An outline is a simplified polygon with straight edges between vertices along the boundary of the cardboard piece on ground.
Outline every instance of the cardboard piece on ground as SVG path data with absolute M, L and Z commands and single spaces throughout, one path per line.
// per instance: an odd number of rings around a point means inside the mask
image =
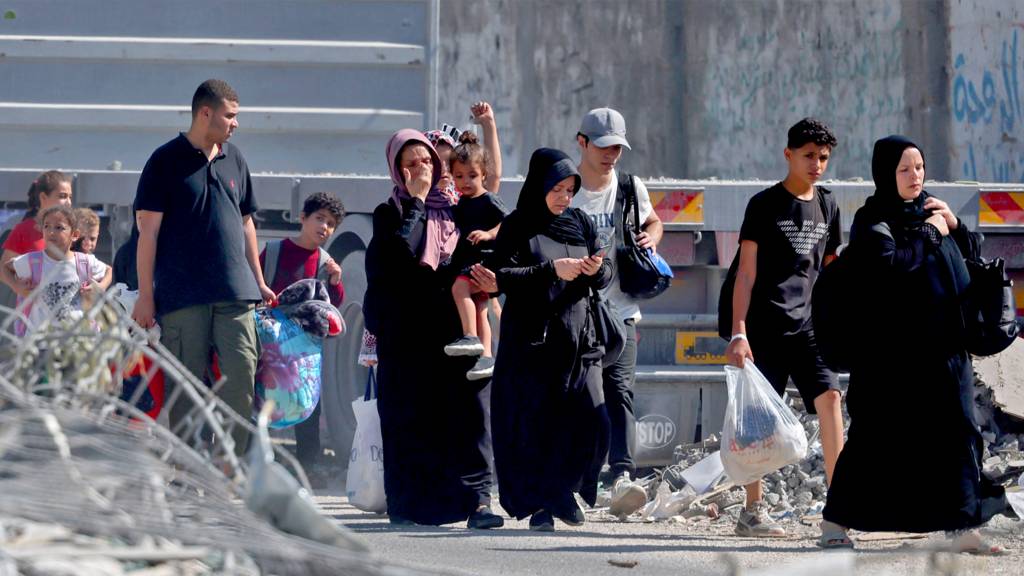
M 995 402 L 1001 407 L 1003 412 L 1018 418 L 1024 419 L 1024 339 L 1017 338 L 1011 346 L 998 355 L 982 358 L 977 358 L 974 362 L 974 368 L 985 385 L 992 390 Z
M 929 534 L 894 532 L 870 532 L 855 535 L 852 539 L 859 542 L 872 542 L 900 540 L 921 539 L 927 538 Z
M 699 495 L 703 494 L 713 487 L 724 474 L 724 470 L 720 456 L 720 451 L 715 451 L 679 474 L 694 490 Z

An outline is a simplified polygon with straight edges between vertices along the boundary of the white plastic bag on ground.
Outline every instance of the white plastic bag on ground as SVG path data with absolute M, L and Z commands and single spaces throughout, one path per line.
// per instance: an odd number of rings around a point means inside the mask
M 355 507 L 367 512 L 382 513 L 386 512 L 387 508 L 384 486 L 383 452 L 380 420 L 377 409 L 375 371 L 370 369 L 365 395 L 351 402 L 356 422 L 356 428 L 347 475 L 346 489 L 349 502 Z
M 726 410 L 723 432 L 721 458 L 726 474 L 737 485 L 749 484 L 778 469 L 800 461 L 807 455 L 808 443 L 804 430 L 798 419 L 752 362 L 748 360 L 742 369 L 729 366 L 725 367 L 729 397 Z

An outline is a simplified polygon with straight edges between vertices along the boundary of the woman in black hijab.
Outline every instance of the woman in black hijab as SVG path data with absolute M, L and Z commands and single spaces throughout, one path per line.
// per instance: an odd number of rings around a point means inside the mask
M 851 257 L 863 284 L 861 344 L 853 364 L 847 401 L 851 422 L 847 442 L 838 460 L 823 514 L 822 547 L 852 546 L 844 530 L 921 532 L 942 531 L 956 533 L 955 550 L 987 554 L 999 551 L 983 541 L 977 528 L 1006 507 L 1003 491 L 981 475 L 982 439 L 972 411 L 973 374 L 959 302 L 970 280 L 963 257 L 977 254 L 974 238 L 945 203 L 923 191 L 924 163 L 920 147 L 902 136 L 891 136 L 875 142 L 871 168 L 877 190 L 855 216 L 848 248 L 841 257 Z M 891 498 L 883 498 L 870 487 L 905 474 L 923 475 L 924 480 Z
M 495 256 L 491 268 L 496 270 L 498 287 L 507 297 L 502 316 L 500 343 L 492 382 L 492 433 L 501 504 L 509 514 L 519 519 L 530 516 L 530 530 L 553 531 L 555 517 L 571 525 L 580 525 L 586 520 L 574 497 L 574 490 L 592 505 L 596 497 L 597 474 L 608 444 L 608 422 L 601 385 L 601 359 L 604 350 L 597 341 L 589 301 L 591 292 L 609 284 L 612 272 L 600 253 L 594 224 L 582 211 L 568 206 L 582 182 L 571 159 L 561 151 L 541 148 L 533 154 L 516 210 L 504 220 L 497 238 Z

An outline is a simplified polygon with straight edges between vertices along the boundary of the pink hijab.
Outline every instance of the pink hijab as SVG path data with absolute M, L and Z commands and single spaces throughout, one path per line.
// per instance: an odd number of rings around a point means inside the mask
M 402 207 L 401 200 L 411 197 L 406 187 L 401 169 L 399 155 L 405 145 L 411 142 L 419 142 L 426 146 L 431 156 L 433 163 L 432 185 L 425 202 L 427 221 L 425 245 L 419 262 L 436 270 L 439 264 L 449 259 L 455 250 L 459 236 L 453 217 L 452 203 L 436 186 L 442 171 L 441 162 L 429 140 L 419 131 L 412 129 L 402 129 L 395 133 L 388 142 L 386 149 L 390 175 L 394 184 L 391 197 L 401 215 Z

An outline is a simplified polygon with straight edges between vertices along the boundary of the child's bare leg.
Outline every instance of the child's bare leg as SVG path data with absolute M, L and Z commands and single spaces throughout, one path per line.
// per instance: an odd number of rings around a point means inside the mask
M 492 335 L 488 315 L 488 304 L 489 298 L 488 294 L 479 292 L 473 295 L 475 306 L 476 322 L 479 332 L 479 336 L 484 348 L 483 357 L 493 357 L 492 352 Z
M 460 276 L 454 282 L 452 288 L 452 294 L 459 313 L 464 335 L 474 336 L 478 336 L 477 327 L 477 306 L 474 300 L 470 284 L 465 278 Z
M 502 307 L 500 301 L 496 298 L 492 298 L 490 301 L 492 309 L 494 312 L 496 319 L 500 322 L 501 315 L 502 311 Z

